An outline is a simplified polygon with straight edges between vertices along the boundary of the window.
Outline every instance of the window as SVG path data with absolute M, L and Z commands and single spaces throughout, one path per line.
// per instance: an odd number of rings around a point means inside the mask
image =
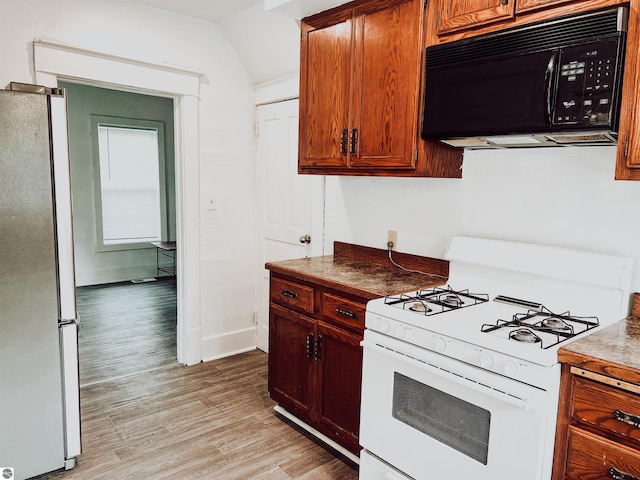
M 95 157 L 94 161 L 96 193 L 97 250 L 109 250 L 148 247 L 149 242 L 162 240 L 166 231 L 166 200 L 164 166 L 164 134 L 161 122 L 93 116 L 92 121 Z
M 489 411 L 414 380 L 394 371 L 394 382 L 392 416 L 396 419 L 487 466 L 491 415 Z

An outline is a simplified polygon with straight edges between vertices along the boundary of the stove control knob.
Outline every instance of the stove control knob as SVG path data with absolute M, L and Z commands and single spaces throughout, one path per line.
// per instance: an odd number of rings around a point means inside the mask
M 401 325 L 396 325 L 393 330 L 393 336 L 398 338 L 402 338 L 404 337 L 406 332 L 404 327 Z
M 434 340 L 434 350 L 440 352 L 444 352 L 446 349 L 446 343 L 444 339 L 440 337 L 436 337 Z
M 505 375 L 510 376 L 514 376 L 517 372 L 517 366 L 514 362 L 510 361 L 505 361 L 502 366 L 502 369 Z
M 381 318 L 380 317 L 379 327 L 379 331 L 382 332 L 388 332 L 390 329 L 390 324 L 388 320 Z
M 490 368 L 493 364 L 493 359 L 489 354 L 485 353 L 480 353 L 479 358 L 478 365 L 482 368 Z

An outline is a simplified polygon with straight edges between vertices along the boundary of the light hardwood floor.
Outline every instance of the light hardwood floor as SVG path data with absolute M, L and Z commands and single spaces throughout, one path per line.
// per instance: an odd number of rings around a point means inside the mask
M 273 410 L 274 403 L 267 395 L 267 355 L 259 350 L 189 367 L 178 364 L 175 359 L 175 284 L 171 279 L 147 284 L 121 284 L 105 287 L 80 288 L 78 293 L 79 311 L 82 323 L 80 342 L 82 433 L 83 451 L 74 470 L 41 476 L 39 480 L 190 479 L 240 480 L 249 479 L 357 480 L 357 467 L 282 419 Z

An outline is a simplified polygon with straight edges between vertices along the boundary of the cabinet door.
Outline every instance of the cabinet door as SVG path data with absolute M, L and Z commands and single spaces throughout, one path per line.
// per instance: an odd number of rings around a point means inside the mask
M 422 49 L 422 27 L 424 8 L 422 0 L 408 0 L 399 2 L 379 2 L 362 10 L 355 10 L 355 44 L 354 115 L 350 137 L 351 167 L 376 168 L 415 168 L 417 141 L 417 127 L 419 104 L 418 98 Z
M 516 13 L 528 12 L 529 11 L 541 8 L 549 7 L 553 7 L 557 5 L 574 2 L 575 3 L 582 0 L 516 0 Z
M 634 9 L 630 9 L 623 85 L 622 90 L 622 100 L 620 110 L 619 131 L 616 170 L 615 178 L 619 180 L 640 180 L 640 111 L 638 107 L 640 100 L 640 94 L 638 87 L 640 80 L 640 13 Z
M 347 152 L 351 90 L 351 84 L 353 41 L 351 10 L 347 11 L 326 20 L 325 24 L 313 25 L 302 23 L 300 85 L 299 167 L 324 167 L 335 168 L 346 167 L 348 163 Z
M 360 409 L 360 399 L 362 359 L 361 335 L 349 333 L 341 329 L 322 322 L 318 322 L 317 329 L 317 336 L 321 343 L 321 360 L 318 364 L 318 385 L 317 412 L 319 429 L 328 436 L 355 454 L 360 450 L 358 440 Z
M 272 303 L 270 307 L 269 342 L 269 358 L 268 389 L 272 398 L 292 413 L 304 420 L 308 420 L 310 415 L 311 391 L 314 379 L 312 373 L 314 365 L 313 354 L 313 336 L 315 321 L 302 315 Z
M 515 6 L 516 0 L 439 0 L 437 34 L 444 34 L 469 29 L 503 20 L 511 19 L 515 17 Z

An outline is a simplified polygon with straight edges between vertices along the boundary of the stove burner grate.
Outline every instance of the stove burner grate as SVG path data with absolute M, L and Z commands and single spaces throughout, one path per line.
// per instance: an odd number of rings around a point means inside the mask
M 420 290 L 411 294 L 402 294 L 389 296 L 385 297 L 385 304 L 390 305 L 395 305 L 407 310 L 426 315 L 432 315 L 460 308 L 466 307 L 483 303 L 489 301 L 489 295 L 471 293 L 467 290 L 457 291 L 448 286 Z
M 500 329 L 507 328 L 515 329 L 509 332 L 508 339 L 528 343 L 539 343 L 540 348 L 547 349 L 579 334 L 598 326 L 599 322 L 598 317 L 586 317 L 572 316 L 569 311 L 562 314 L 555 314 L 543 306 L 539 309 L 529 311 L 525 313 L 515 313 L 510 321 L 499 319 L 493 324 L 484 324 L 481 328 L 481 332 L 494 332 Z M 531 335 L 535 336 L 537 340 L 532 338 Z

